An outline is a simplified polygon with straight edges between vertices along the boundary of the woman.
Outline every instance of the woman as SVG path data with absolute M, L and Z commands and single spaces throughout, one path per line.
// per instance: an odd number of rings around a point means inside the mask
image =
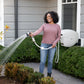
M 52 48 L 48 50 L 44 50 L 40 49 L 40 63 L 39 72 L 42 73 L 43 73 L 45 65 L 47 55 L 48 53 L 48 67 L 47 76 L 50 76 L 51 78 L 52 68 L 53 60 L 56 49 L 56 45 L 57 43 L 60 39 L 61 32 L 60 27 L 58 24 L 56 24 L 58 21 L 59 20 L 58 15 L 57 13 L 53 11 L 50 11 L 46 13 L 44 17 L 44 22 L 45 22 L 38 30 L 33 33 L 30 34 L 31 38 L 33 36 L 39 35 L 38 34 L 43 31 L 43 35 L 41 43 L 41 47 L 47 48 L 51 46 L 52 46 Z

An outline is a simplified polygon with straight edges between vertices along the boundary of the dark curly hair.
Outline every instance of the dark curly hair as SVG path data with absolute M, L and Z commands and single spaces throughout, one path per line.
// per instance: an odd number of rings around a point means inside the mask
M 58 14 L 56 12 L 52 11 L 48 11 L 45 15 L 44 17 L 44 21 L 45 23 L 49 23 L 47 20 L 47 14 L 50 14 L 52 18 L 54 23 L 57 23 L 59 20 Z

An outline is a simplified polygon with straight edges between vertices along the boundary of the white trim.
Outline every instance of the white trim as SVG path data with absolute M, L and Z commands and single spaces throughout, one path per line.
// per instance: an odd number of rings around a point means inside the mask
M 81 38 L 81 47 L 84 47 L 84 38 Z
M 81 16 L 80 15 L 81 9 L 80 5 L 81 7 L 81 0 L 78 0 L 77 3 L 77 31 L 80 39 L 80 18 Z
M 66 2 L 62 2 L 62 4 L 68 4 L 73 3 L 77 3 L 77 1 L 70 0 L 72 1 L 68 2 L 68 0 L 64 1 Z
M 73 2 L 73 0 L 70 1 Z
M 57 8 L 58 6 L 57 10 L 59 17 L 59 22 L 58 23 L 62 29 L 61 18 L 62 20 L 62 0 L 58 0 Z
M 3 31 L 2 40 L 0 38 L 0 45 L 4 46 L 4 0 L 0 0 L 0 32 Z
M 61 3 L 64 4 L 73 4 L 78 2 L 67 2 L 65 3 Z

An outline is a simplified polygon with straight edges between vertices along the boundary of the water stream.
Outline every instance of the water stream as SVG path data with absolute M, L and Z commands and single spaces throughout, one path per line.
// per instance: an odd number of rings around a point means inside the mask
M 25 33 L 23 36 L 22 34 L 22 36 L 18 38 L 5 48 L 0 52 L 0 65 L 1 65 L 7 62 L 8 60 L 14 52 L 16 49 L 27 36 L 26 35 Z

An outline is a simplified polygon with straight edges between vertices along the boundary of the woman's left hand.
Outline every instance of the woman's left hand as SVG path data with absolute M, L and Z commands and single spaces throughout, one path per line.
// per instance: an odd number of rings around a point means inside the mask
M 56 45 L 52 45 L 52 48 L 56 47 L 54 46 Z

